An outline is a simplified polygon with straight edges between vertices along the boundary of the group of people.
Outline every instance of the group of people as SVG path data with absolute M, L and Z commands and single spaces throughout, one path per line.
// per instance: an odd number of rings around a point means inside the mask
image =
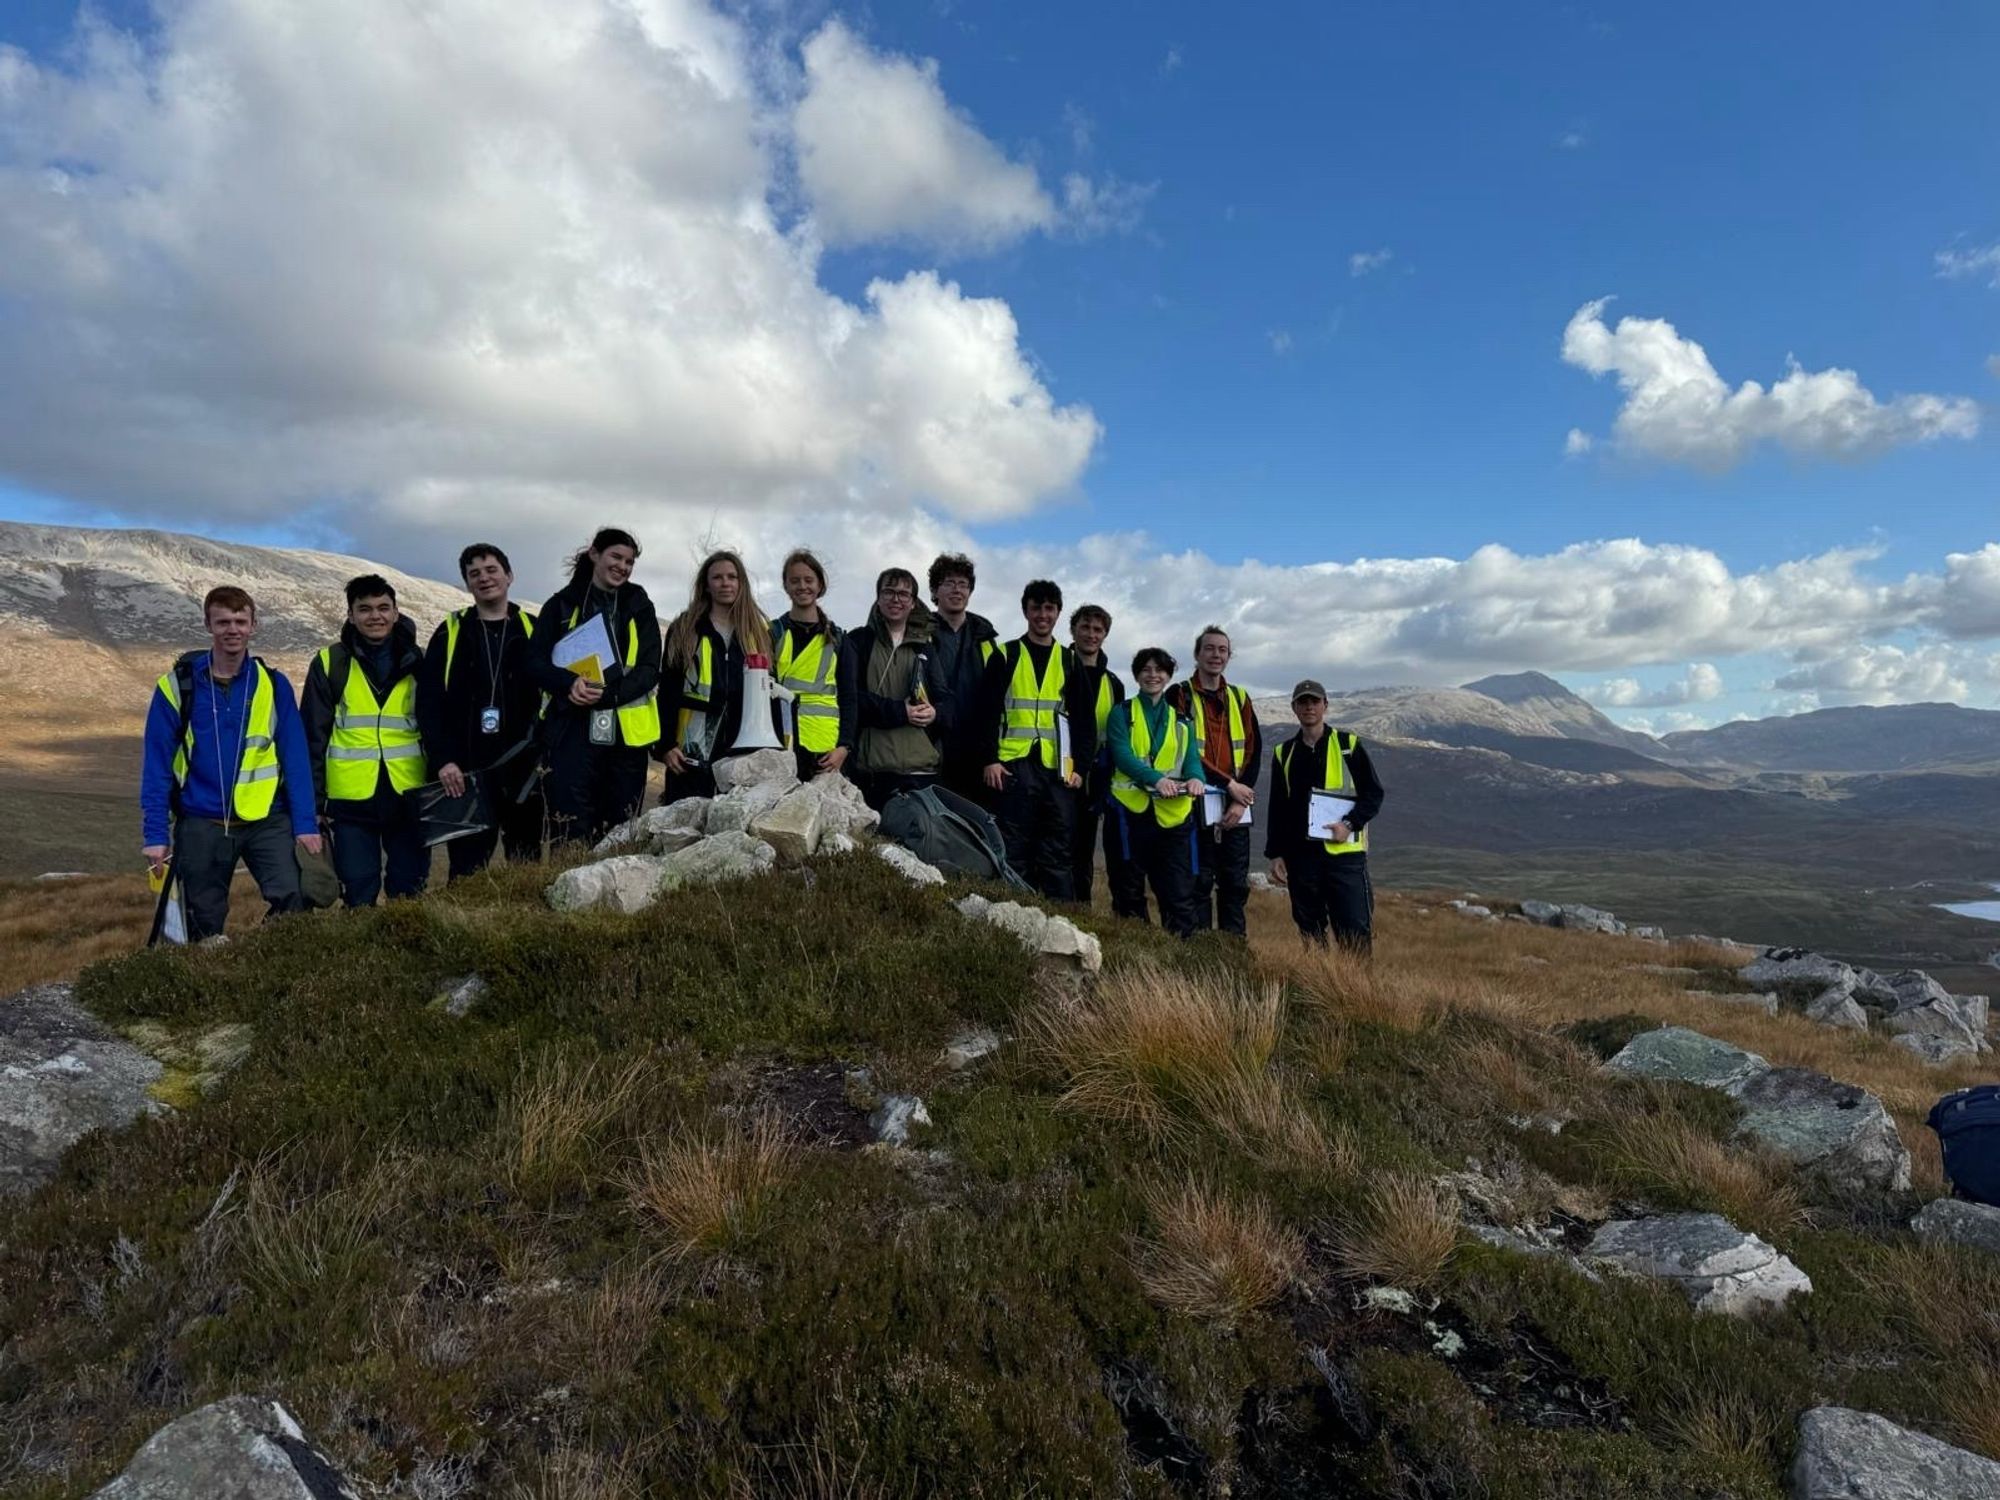
M 424 647 L 387 578 L 368 573 L 347 582 L 345 626 L 310 662 L 301 703 L 284 675 L 250 654 L 256 604 L 241 588 L 215 587 L 203 601 L 210 648 L 184 654 L 158 682 L 149 711 L 141 795 L 145 855 L 157 872 L 172 862 L 193 940 L 222 931 L 235 865 L 244 863 L 274 913 L 306 906 L 297 850 L 329 859 L 348 906 L 420 893 L 431 864 L 416 792 L 434 782 L 448 798 L 476 797 L 481 830 L 446 843 L 451 879 L 481 870 L 502 847 L 509 860 L 537 859 L 548 844 L 595 840 L 642 808 L 650 758 L 664 765 L 662 802 L 715 794 L 714 763 L 753 746 L 789 746 L 801 777 L 846 775 L 877 810 L 897 795 L 934 785 L 986 807 L 998 824 L 1010 866 L 1052 900 L 1090 902 L 1100 842 L 1113 911 L 1146 922 L 1149 890 L 1162 927 L 1182 937 L 1208 928 L 1244 935 L 1254 824 L 1262 823 L 1272 879 L 1288 888 L 1295 923 L 1306 941 L 1368 948 L 1372 913 L 1366 830 L 1384 795 L 1361 741 L 1327 726 L 1325 689 L 1306 679 L 1290 695 L 1298 732 L 1272 749 L 1266 805 L 1255 791 L 1264 735 L 1248 693 L 1228 680 L 1231 639 L 1218 625 L 1200 631 L 1187 677 L 1167 649 L 1147 645 L 1131 659 L 1132 689 L 1106 657 L 1112 615 L 1089 602 L 1071 611 L 1062 643 L 1063 592 L 1050 580 L 1031 581 L 1020 596 L 1024 630 L 1010 640 L 971 607 L 977 570 L 961 553 L 937 557 L 924 583 L 903 567 L 880 572 L 866 623 L 843 631 L 823 611 L 827 572 L 810 550 L 794 550 L 779 573 L 789 608 L 767 618 L 739 555 L 718 550 L 697 568 L 686 607 L 662 629 L 653 601 L 631 577 L 641 549 L 631 533 L 607 526 L 569 559 L 570 580 L 534 613 L 512 602 L 512 564 L 500 546 L 475 542 L 458 559 L 471 603 L 440 622 Z M 781 691 L 750 702 L 746 669 L 762 669 Z

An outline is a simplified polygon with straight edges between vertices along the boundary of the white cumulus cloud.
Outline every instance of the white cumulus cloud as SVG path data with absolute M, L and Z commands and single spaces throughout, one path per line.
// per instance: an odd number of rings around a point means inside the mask
M 1939 276 L 1949 279 L 1986 277 L 1990 286 L 2000 289 L 2000 240 L 1985 246 L 1950 246 L 1935 253 L 1934 260 Z
M 1978 405 L 1970 399 L 1919 394 L 1879 401 L 1850 369 L 1805 370 L 1796 363 L 1769 388 L 1750 380 L 1731 390 L 1715 370 L 1701 344 L 1684 337 L 1666 320 L 1624 317 L 1612 328 L 1602 318 L 1608 298 L 1582 305 L 1566 327 L 1561 348 L 1564 361 L 1594 375 L 1614 374 L 1626 397 L 1613 426 L 1619 446 L 1645 456 L 1718 471 L 1733 466 L 1762 444 L 1775 443 L 1798 457 L 1854 460 L 1910 443 L 1975 436 L 1979 423 Z
M 1578 457 L 1588 454 L 1594 446 L 1594 442 L 1590 435 L 1578 428 L 1572 427 L 1566 436 L 1564 449 L 1566 457 Z
M 1387 246 L 1373 251 L 1353 252 L 1349 257 L 1350 276 L 1357 278 L 1365 276 L 1388 265 L 1394 258 L 1394 251 Z
M 1724 688 L 1720 670 L 1711 663 L 1692 663 L 1684 676 L 1657 689 L 1647 690 L 1635 677 L 1610 678 L 1584 690 L 1579 694 L 1600 707 L 1633 708 L 1656 708 L 1712 701 L 1722 696 Z
M 1916 703 L 1991 698 L 2000 688 L 2000 653 L 1982 652 L 1935 640 L 1907 647 L 1886 643 L 1858 643 L 1805 662 L 1776 679 L 1772 686 L 1778 692 L 1811 694 L 1814 705 Z

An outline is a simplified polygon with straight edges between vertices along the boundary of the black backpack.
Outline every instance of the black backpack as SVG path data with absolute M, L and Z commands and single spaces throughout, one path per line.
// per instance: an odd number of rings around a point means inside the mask
M 2000 1206 L 2000 1084 L 1967 1088 L 1939 1099 L 1926 1121 L 1940 1139 L 1945 1171 L 1957 1196 L 1978 1203 Z
M 1007 863 L 1002 837 L 995 819 L 977 804 L 942 787 L 932 786 L 900 793 L 891 798 L 882 810 L 880 832 L 939 870 L 972 878 L 999 880 L 1022 890 L 1030 887 Z

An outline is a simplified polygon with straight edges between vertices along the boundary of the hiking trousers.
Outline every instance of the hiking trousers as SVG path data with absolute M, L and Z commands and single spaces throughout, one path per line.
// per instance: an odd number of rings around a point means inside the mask
M 551 845 L 580 842 L 596 844 L 610 829 L 638 814 L 645 792 L 648 761 L 647 747 L 590 744 L 586 714 L 561 714 L 545 721 L 548 734 L 544 757 L 546 772 L 544 783 Z
M 520 787 L 493 785 L 487 788 L 487 805 L 494 822 L 483 832 L 453 840 L 445 845 L 449 867 L 449 879 L 455 881 L 483 870 L 490 862 L 497 848 L 503 846 L 509 863 L 529 862 L 541 858 L 546 810 L 543 796 L 539 788 L 524 800 L 515 800 Z
M 173 864 L 184 901 L 190 943 L 224 932 L 229 908 L 231 883 L 239 858 L 256 882 L 271 915 L 306 909 L 289 813 L 281 807 L 264 818 L 247 822 L 231 820 L 226 829 L 221 821 L 186 815 L 176 821 L 173 844 Z
M 391 900 L 421 895 L 427 882 L 432 854 L 423 841 L 421 822 L 401 803 L 392 817 L 380 822 L 341 819 L 336 811 L 330 814 L 333 868 L 340 884 L 343 903 L 350 908 L 373 906 L 385 890 Z
M 1026 757 L 1005 764 L 1008 773 L 995 810 L 1009 865 L 1040 893 L 1054 900 L 1073 900 L 1072 861 L 1078 793 L 1065 784 L 1057 772 L 1042 766 L 1038 760 Z
M 1331 855 L 1315 844 L 1286 859 L 1288 889 L 1293 919 L 1304 941 L 1324 947 L 1331 941 L 1366 955 L 1372 947 L 1372 890 L 1365 853 Z
M 1252 827 L 1242 825 L 1229 829 L 1204 829 L 1199 839 L 1194 885 L 1195 922 L 1198 930 L 1216 929 L 1239 936 L 1246 936 L 1246 909 L 1249 890 Z
M 1151 811 L 1135 814 L 1120 805 L 1112 806 L 1106 820 L 1106 851 L 1115 914 L 1142 922 L 1149 921 L 1145 889 L 1150 885 L 1160 916 L 1160 926 L 1177 937 L 1189 937 L 1196 928 L 1193 891 L 1195 847 L 1201 831 L 1193 818 L 1174 829 L 1161 829 Z M 1116 862 L 1111 863 L 1113 845 L 1119 850 Z

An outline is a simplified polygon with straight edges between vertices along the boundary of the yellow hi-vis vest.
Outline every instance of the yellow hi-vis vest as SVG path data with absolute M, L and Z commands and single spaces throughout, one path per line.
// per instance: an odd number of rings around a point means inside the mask
M 1152 745 L 1141 696 L 1127 700 L 1131 749 L 1136 757 L 1178 781 L 1185 766 L 1191 731 L 1188 721 L 1166 706 L 1169 728 L 1156 752 Z M 1180 826 L 1191 815 L 1193 796 L 1155 797 L 1120 768 L 1115 771 L 1111 786 L 1112 795 L 1131 813 L 1144 813 L 1150 803 L 1159 826 L 1165 830 Z
M 655 689 L 649 691 L 641 698 L 621 706 L 616 710 L 621 742 L 627 747 L 643 747 L 659 741 L 661 728 Z M 624 665 L 629 672 L 637 667 L 639 655 L 639 634 L 636 621 L 628 621 L 628 642 Z M 578 622 L 580 605 L 572 608 L 566 629 L 574 629 Z
M 1027 757 L 1033 751 L 1045 769 L 1058 770 L 1059 738 L 1057 724 L 1066 685 L 1066 648 L 1058 644 L 1051 645 L 1047 667 L 1039 683 L 1035 678 L 1033 660 L 1023 637 L 1006 646 L 1013 665 L 1005 702 L 997 758 L 1002 764 Z
M 795 726 L 794 744 L 809 753 L 826 754 L 835 749 L 838 738 L 837 658 L 839 653 L 830 626 L 814 634 L 803 648 L 795 653 L 796 633 L 788 627 L 784 630 L 775 665 L 779 683 L 797 695 L 792 707 Z
M 444 685 L 449 685 L 463 621 L 472 616 L 476 607 L 469 606 L 453 612 L 446 616 L 446 651 L 443 675 Z M 521 609 L 518 613 L 518 619 L 525 637 L 532 637 L 534 630 L 535 615 Z
M 1098 746 L 1103 747 L 1106 742 L 1106 728 L 1111 710 L 1114 706 L 1110 672 L 1107 667 L 1101 671 L 1095 707 L 1095 721 Z
M 424 784 L 429 775 L 415 715 L 417 680 L 414 672 L 402 676 L 390 689 L 385 699 L 378 702 L 365 672 L 350 660 L 345 683 L 335 707 L 332 731 L 326 751 L 325 788 L 328 801 L 366 801 L 375 794 L 378 765 L 386 767 L 392 789 L 400 794 Z M 332 680 L 335 647 L 327 647 L 317 653 L 321 669 Z
M 1328 729 L 1327 734 L 1332 741 L 1325 759 L 1323 789 L 1339 795 L 1352 796 L 1352 779 L 1345 759 L 1357 744 L 1357 738 L 1354 734 Z M 1296 742 L 1296 736 L 1277 747 L 1274 756 L 1277 774 L 1284 778 L 1288 792 L 1302 796 L 1301 789 L 1292 787 L 1290 773 L 1291 752 Z M 1366 852 L 1368 845 L 1367 829 L 1363 827 L 1352 840 L 1344 842 L 1325 841 L 1322 846 L 1328 854 L 1337 855 Z
M 698 635 L 695 657 L 687 665 L 684 673 L 681 695 L 683 705 L 676 717 L 676 743 L 685 751 L 698 751 L 702 748 L 691 733 L 691 724 L 696 714 L 706 715 L 712 700 L 714 675 L 713 643 L 707 635 Z
M 256 658 L 248 658 L 245 665 L 252 678 L 250 701 L 231 799 L 234 816 L 247 822 L 262 819 L 271 812 L 282 769 L 275 743 L 275 696 L 269 671 Z M 176 788 L 185 785 L 195 741 L 190 703 L 183 704 L 178 671 L 168 671 L 155 686 L 183 722 L 183 734 L 171 767 Z
M 1229 725 L 1232 756 L 1231 774 L 1241 780 L 1248 744 L 1244 707 L 1248 701 L 1248 690 L 1224 684 L 1229 706 Z M 1206 746 L 1205 704 L 1194 677 L 1185 682 L 1194 734 L 1199 744 Z

